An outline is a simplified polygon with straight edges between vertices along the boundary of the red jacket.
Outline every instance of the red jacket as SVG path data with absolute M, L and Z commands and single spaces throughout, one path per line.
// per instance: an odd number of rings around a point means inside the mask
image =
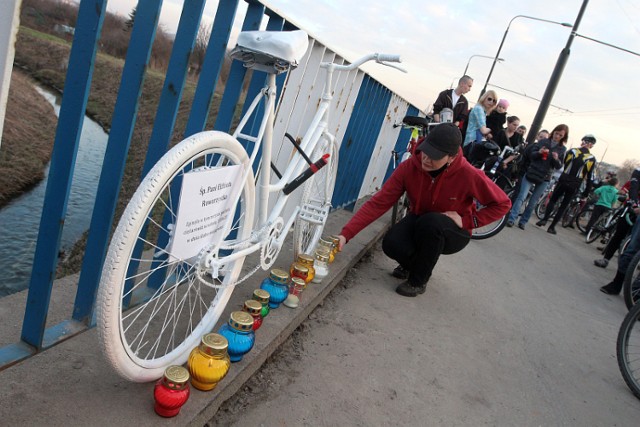
M 486 225 L 504 216 L 510 209 L 511 203 L 507 195 L 480 170 L 473 167 L 463 156 L 461 149 L 453 162 L 434 179 L 430 174 L 422 170 L 421 155 L 417 155 L 400 164 L 380 190 L 369 200 L 365 203 L 343 228 L 341 233 L 348 241 L 364 228 L 389 210 L 406 191 L 410 201 L 410 212 L 420 215 L 429 212 L 456 211 L 462 218 L 463 228 L 471 233 L 472 229 Z M 483 209 L 477 211 L 474 199 L 485 205 Z

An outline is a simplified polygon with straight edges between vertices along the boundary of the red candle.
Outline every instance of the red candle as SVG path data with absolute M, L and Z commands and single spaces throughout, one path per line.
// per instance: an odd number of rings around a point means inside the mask
M 172 417 L 177 415 L 184 404 L 188 400 L 190 393 L 188 382 L 189 380 L 189 373 L 187 369 L 181 366 L 172 365 L 165 370 L 164 377 L 157 381 L 154 390 L 154 396 L 155 402 L 154 409 L 157 414 L 163 417 Z
M 262 312 L 262 304 L 255 300 L 248 300 L 244 302 L 243 310 L 251 315 L 254 321 L 252 329 L 255 331 L 259 329 L 261 325 L 263 320 L 261 312 Z

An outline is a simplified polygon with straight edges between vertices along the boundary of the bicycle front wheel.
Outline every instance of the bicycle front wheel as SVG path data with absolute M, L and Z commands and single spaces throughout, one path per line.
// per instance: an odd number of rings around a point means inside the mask
M 637 303 L 640 298 L 640 251 L 633 256 L 625 275 L 623 287 L 623 295 L 627 308 L 630 309 Z
M 322 235 L 328 216 L 336 180 L 338 164 L 338 150 L 335 144 L 323 138 L 313 151 L 311 160 L 319 159 L 324 154 L 330 154 L 327 164 L 307 180 L 304 185 L 302 198 L 300 203 L 301 211 L 295 222 L 293 235 L 294 253 L 295 259 L 300 254 L 314 255 L 315 248 Z
M 636 304 L 626 315 L 620 327 L 617 339 L 616 351 L 618 364 L 619 368 L 624 380 L 635 396 L 640 399 L 640 308 L 640 304 Z
M 232 137 L 224 132 L 201 132 L 181 142 L 163 156 L 144 179 L 130 201 L 113 236 L 105 262 L 97 298 L 97 324 L 102 352 L 118 374 L 131 381 L 144 382 L 160 378 L 168 365 L 181 365 L 185 363 L 191 350 L 198 344 L 203 335 L 211 331 L 225 308 L 245 258 L 240 258 L 223 266 L 215 277 L 203 275 L 202 254 L 188 259 L 180 259 L 171 255 L 173 234 L 177 220 L 182 180 L 188 174 L 207 170 L 224 169 L 236 165 L 243 165 L 246 170 L 251 167 L 245 149 Z M 227 222 L 219 221 L 221 227 L 230 223 L 229 227 L 220 232 L 223 240 L 248 238 L 253 225 L 255 190 L 253 177 L 250 173 L 242 188 L 237 202 L 228 204 Z M 227 249 L 216 253 L 229 255 L 232 251 Z M 197 193 L 202 189 L 189 189 Z

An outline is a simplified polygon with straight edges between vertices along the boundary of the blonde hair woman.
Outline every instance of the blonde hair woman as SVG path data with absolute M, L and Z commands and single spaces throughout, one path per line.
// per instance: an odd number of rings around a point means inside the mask
M 486 116 L 494 110 L 498 101 L 497 93 L 493 90 L 487 90 L 480 98 L 469 114 L 468 125 L 465 138 L 462 147 L 471 148 L 467 146 L 472 142 L 477 140 L 477 132 L 479 131 L 485 137 L 490 138 L 490 130 L 486 125 Z

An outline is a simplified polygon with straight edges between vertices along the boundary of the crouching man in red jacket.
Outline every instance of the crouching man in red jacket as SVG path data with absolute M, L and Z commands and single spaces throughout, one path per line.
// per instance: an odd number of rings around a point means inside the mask
M 415 156 L 400 164 L 380 190 L 370 200 L 365 203 L 343 228 L 340 235 L 340 249 L 359 232 L 390 209 L 406 191 L 410 202 L 409 214 L 389 229 L 383 240 L 383 252 L 399 263 L 392 275 L 405 280 L 395 289 L 399 295 L 414 297 L 425 292 L 427 283 L 441 254 L 451 254 L 461 251 L 469 242 L 472 229 L 486 225 L 502 217 L 509 211 L 511 204 L 506 194 L 481 171 L 469 164 L 462 154 L 460 147 L 462 139 L 459 129 L 450 123 L 443 123 L 432 129 L 424 141 L 417 147 Z M 476 211 L 476 200 L 486 207 Z

